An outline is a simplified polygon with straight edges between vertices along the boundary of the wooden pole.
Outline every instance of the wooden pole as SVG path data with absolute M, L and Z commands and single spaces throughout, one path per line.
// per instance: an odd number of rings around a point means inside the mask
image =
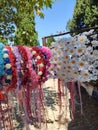
M 46 43 L 46 38 L 45 37 L 43 38 L 42 39 L 43 46 L 47 46 Z

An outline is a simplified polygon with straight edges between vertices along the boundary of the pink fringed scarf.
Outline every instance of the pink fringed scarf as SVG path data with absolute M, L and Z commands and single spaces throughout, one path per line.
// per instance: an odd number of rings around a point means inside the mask
M 83 109 L 82 102 L 81 89 L 81 85 L 79 81 L 78 82 L 78 88 L 80 100 L 81 112 L 82 115 L 83 113 Z
M 70 97 L 71 97 L 70 101 L 71 105 L 70 103 L 72 111 L 72 120 L 74 120 L 75 112 L 75 98 L 76 94 L 75 96 L 76 92 L 76 85 L 75 87 L 76 83 L 77 82 L 67 82 L 66 84 L 70 92 Z M 81 92 L 80 87 L 80 83 L 79 80 L 77 86 L 78 84 L 78 90 L 80 99 L 81 113 L 82 114 L 83 114 L 82 101 Z

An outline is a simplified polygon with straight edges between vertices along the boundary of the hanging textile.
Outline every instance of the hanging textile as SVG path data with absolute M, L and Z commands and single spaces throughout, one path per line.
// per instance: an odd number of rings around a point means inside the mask
M 35 118 L 35 123 L 40 124 L 40 126 L 42 122 L 45 122 L 44 115 L 45 110 L 44 105 L 43 91 L 42 84 L 47 80 L 49 73 L 50 62 L 49 60 L 51 57 L 51 52 L 49 48 L 45 47 L 37 47 L 17 46 L 4 46 L 3 43 L 0 43 L 0 103 L 1 107 L 4 101 L 6 105 L 7 103 L 8 105 L 8 110 L 10 106 L 11 107 L 11 111 L 8 111 L 9 115 L 9 117 L 8 118 L 10 123 L 13 118 L 15 118 L 18 122 L 17 117 L 18 116 L 21 116 L 23 119 L 25 124 L 26 130 L 30 130 L 29 125 L 32 119 Z M 10 125 L 8 129 L 11 130 L 12 130 L 12 125 Z M 21 114 L 19 115 L 19 113 L 23 113 L 25 116 L 24 118 Z M 0 115 L 2 116 L 2 108 L 0 111 Z M 12 118 L 10 118 L 10 115 L 13 115 Z M 3 127 L 5 125 L 3 121 Z M 32 105 L 32 101 L 34 99 L 33 103 Z M 19 105 L 16 107 L 17 103 Z M 2 118 L 0 121 L 1 121 L 4 119 Z M 17 108 L 18 106 L 18 110 L 16 110 Z M 5 97 L 6 94 L 6 99 Z M 36 109 L 31 109 L 34 108 Z M 1 123 L 2 125 L 2 122 L 0 122 Z
M 50 73 L 52 77 L 55 77 L 59 79 L 64 83 L 68 83 L 67 89 L 68 88 L 70 91 L 71 96 L 72 112 L 74 117 L 75 105 L 74 107 L 75 99 L 75 92 L 77 92 L 73 89 L 75 89 L 72 84 L 74 84 L 74 82 L 77 82 L 79 92 L 81 108 L 81 113 L 83 113 L 82 106 L 81 90 L 80 89 L 81 83 L 85 82 L 96 81 L 98 78 L 98 34 L 95 33 L 97 32 L 93 30 L 89 30 L 91 31 L 81 33 L 73 37 L 63 38 L 62 38 L 51 44 L 52 57 L 50 61 L 51 62 Z M 94 95 L 94 92 L 93 93 Z

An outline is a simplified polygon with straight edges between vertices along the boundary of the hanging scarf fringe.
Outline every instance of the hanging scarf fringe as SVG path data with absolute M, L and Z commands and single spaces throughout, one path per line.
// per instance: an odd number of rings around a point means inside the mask
M 72 118 L 72 120 L 74 120 L 75 112 L 75 83 L 73 82 L 67 82 L 67 85 L 66 83 L 68 90 L 69 88 L 70 93 L 70 97 L 71 99 L 69 101 L 70 105 L 70 109 Z
M 81 112 L 82 115 L 83 113 L 83 109 L 82 102 L 81 89 L 81 85 L 79 81 L 78 82 L 78 89 L 80 100 Z

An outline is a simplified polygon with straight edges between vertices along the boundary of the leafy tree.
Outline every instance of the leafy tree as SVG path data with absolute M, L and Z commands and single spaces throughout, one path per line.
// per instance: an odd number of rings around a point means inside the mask
M 68 21 L 67 25 L 67 29 L 71 31 L 78 30 L 90 27 L 97 26 L 98 26 L 98 0 L 76 0 L 76 3 L 74 9 L 73 18 Z
M 46 41 L 47 47 L 50 47 L 51 43 L 57 41 L 52 37 L 48 38 L 47 39 L 47 43 Z
M 69 20 L 67 24 L 67 28 L 69 31 L 73 31 L 82 29 L 97 26 L 98 28 L 98 0 L 76 0 L 76 3 L 74 9 L 73 18 Z M 98 80 L 94 81 L 90 81 L 89 84 L 96 86 L 98 85 Z M 76 33 L 71 34 L 74 35 L 78 33 Z
M 53 2 L 53 0 L 0 0 L 0 36 L 4 38 L 3 39 L 5 39 L 5 43 L 7 43 L 9 39 L 12 43 L 14 40 L 15 44 L 36 45 L 40 44 L 39 43 L 37 40 L 38 38 L 38 34 L 35 29 L 35 15 L 39 15 L 42 19 L 44 16 L 44 15 L 42 11 L 44 7 L 48 8 L 49 6 L 51 9 Z M 2 39 L 3 38 L 0 38 L 1 41 Z

